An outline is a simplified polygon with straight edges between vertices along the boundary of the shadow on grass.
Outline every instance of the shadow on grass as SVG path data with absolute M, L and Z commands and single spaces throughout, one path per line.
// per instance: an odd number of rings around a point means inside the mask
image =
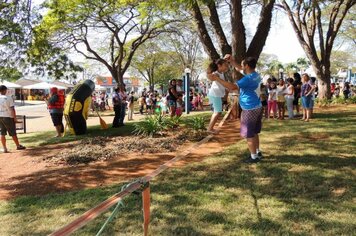
M 180 169 L 172 169 L 162 174 L 151 183 L 152 212 L 150 230 L 150 235 L 319 235 L 353 235 L 356 229 L 354 218 L 356 211 L 353 200 L 355 193 L 355 158 L 350 157 L 350 149 L 354 148 L 354 140 L 344 138 L 354 133 L 355 125 L 342 114 L 331 114 L 327 118 L 338 117 L 349 125 L 347 129 L 342 125 L 335 125 L 332 120 L 322 120 L 320 124 L 327 128 L 314 137 L 312 133 L 302 127 L 317 128 L 319 123 L 295 123 L 285 123 L 278 132 L 282 135 L 275 139 L 270 138 L 280 125 L 278 122 L 266 124 L 266 136 L 262 136 L 262 142 L 277 149 L 269 151 L 262 162 L 256 165 L 242 165 L 240 157 L 246 154 L 246 141 L 241 141 L 218 155 Z M 34 209 L 41 209 L 51 215 L 41 216 L 48 218 L 55 217 L 56 209 L 62 209 L 66 222 L 72 221 L 71 215 L 80 214 L 120 190 L 120 184 L 115 186 L 39 197 L 24 197 L 13 200 L 2 210 L 3 214 L 16 214 L 17 218 L 11 222 L 13 235 L 21 231 L 22 223 L 31 221 L 33 225 L 27 232 L 34 234 L 48 233 L 62 226 L 65 222 L 53 222 L 47 232 L 37 229 L 36 225 L 42 224 L 42 219 Z M 125 201 L 125 207 L 121 208 L 118 217 L 108 225 L 105 235 L 142 235 L 142 223 L 141 200 L 139 196 L 130 195 Z M 108 214 L 95 220 L 74 235 L 93 235 L 98 231 Z M 312 155 L 309 150 L 318 150 Z M 287 150 L 292 150 L 292 154 L 287 154 Z M 296 133 L 302 128 L 302 133 Z

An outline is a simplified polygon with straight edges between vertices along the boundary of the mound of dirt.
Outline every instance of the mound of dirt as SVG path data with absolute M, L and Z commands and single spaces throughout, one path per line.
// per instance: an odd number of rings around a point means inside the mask
M 96 161 L 105 161 L 121 154 L 132 152 L 151 153 L 173 152 L 186 141 L 198 141 L 202 139 L 206 136 L 206 132 L 193 132 L 188 130 L 177 132 L 174 136 L 156 137 L 157 138 L 139 136 L 129 137 L 101 137 L 87 138 L 80 141 L 77 145 L 72 148 L 62 150 L 56 155 L 45 158 L 45 160 L 53 163 L 60 164 L 74 165 L 81 164 L 85 164 Z

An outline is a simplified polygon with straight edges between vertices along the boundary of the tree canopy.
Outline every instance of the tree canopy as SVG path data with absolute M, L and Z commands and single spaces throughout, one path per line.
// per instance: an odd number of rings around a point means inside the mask
M 350 9 L 356 4 L 356 0 L 320 0 L 296 1 L 292 4 L 284 0 L 282 0 L 282 8 L 284 9 L 288 16 L 299 41 L 307 56 L 319 80 L 319 94 L 320 98 L 330 97 L 331 67 L 330 59 L 336 37 L 345 18 Z
M 46 5 L 48 12 L 44 17 L 42 22 L 36 29 L 36 47 L 40 48 L 49 43 L 56 48 L 60 48 L 63 50 L 73 50 L 86 59 L 98 61 L 109 70 L 112 76 L 119 84 L 123 84 L 123 75 L 127 70 L 136 51 L 140 45 L 166 31 L 169 23 L 175 20 L 168 17 L 162 17 L 162 12 L 157 1 L 134 1 L 112 0 L 108 1 L 92 0 L 75 0 L 71 1 L 61 0 L 49 0 Z

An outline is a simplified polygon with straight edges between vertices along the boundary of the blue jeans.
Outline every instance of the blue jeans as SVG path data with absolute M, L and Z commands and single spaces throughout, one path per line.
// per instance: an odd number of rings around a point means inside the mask
M 121 103 L 121 108 L 119 120 L 119 125 L 123 125 L 124 120 L 126 113 L 126 109 L 127 105 L 128 104 L 124 103 L 122 105 Z

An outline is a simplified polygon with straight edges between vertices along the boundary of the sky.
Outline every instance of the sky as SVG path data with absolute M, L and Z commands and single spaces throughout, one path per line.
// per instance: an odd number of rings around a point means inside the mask
M 275 9 L 274 12 L 274 16 L 269 34 L 265 45 L 263 49 L 263 53 L 273 54 L 277 56 L 279 61 L 283 63 L 295 62 L 299 57 L 305 57 L 305 54 L 297 39 L 292 27 L 287 16 L 282 12 Z M 258 17 L 259 11 L 254 11 L 257 9 L 253 9 L 252 14 L 245 12 L 245 16 L 243 16 L 247 18 L 245 25 L 251 26 L 251 32 L 255 31 L 258 23 Z M 84 58 L 75 53 L 70 56 L 75 62 L 82 61 Z M 43 0 L 33 0 L 36 5 L 43 2 Z M 225 20 L 230 21 L 229 17 Z M 105 71 L 107 69 L 101 68 Z M 106 74 L 109 74 L 108 70 Z
M 265 53 L 273 54 L 277 55 L 279 60 L 283 63 L 295 62 L 298 58 L 302 57 L 306 57 L 306 56 L 299 42 L 288 18 L 285 14 L 279 13 L 276 21 L 272 22 L 272 26 L 263 51 Z

